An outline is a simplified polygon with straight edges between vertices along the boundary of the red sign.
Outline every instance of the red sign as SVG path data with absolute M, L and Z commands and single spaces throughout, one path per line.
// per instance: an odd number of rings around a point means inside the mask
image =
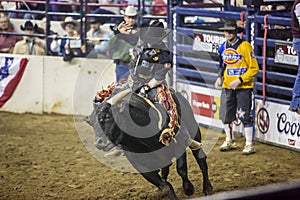
M 213 97 L 209 95 L 201 94 L 192 92 L 191 95 L 191 103 L 193 111 L 195 114 L 207 117 L 213 118 L 214 114 L 212 110 L 212 105 L 214 101 L 214 97 Z
M 295 146 L 296 141 L 291 139 L 288 139 L 288 141 L 289 145 L 294 146 Z

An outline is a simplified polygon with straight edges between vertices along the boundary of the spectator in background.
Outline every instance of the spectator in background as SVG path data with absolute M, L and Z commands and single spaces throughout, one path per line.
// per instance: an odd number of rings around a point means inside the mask
M 93 51 L 90 52 L 88 56 L 88 57 L 95 58 L 107 58 L 108 43 L 110 38 L 110 33 L 105 31 L 101 29 L 101 25 L 103 24 L 103 21 L 99 19 L 101 18 L 91 17 L 89 21 L 90 26 L 90 30 L 87 33 L 88 44 L 92 44 L 93 48 Z
M 109 15 L 115 15 L 115 13 L 109 10 L 101 8 L 102 7 L 98 7 L 98 8 L 92 11 L 91 13 L 94 14 Z M 105 21 L 107 23 L 114 23 L 116 22 L 115 19 L 114 19 L 111 17 L 104 17 L 103 15 L 102 20 Z
M 124 7 L 120 7 L 119 14 L 120 14 L 124 15 L 125 13 L 126 8 L 129 6 L 138 6 L 139 0 L 119 0 L 118 4 L 123 4 L 128 5 Z
M 167 15 L 167 5 L 164 0 L 154 0 L 152 4 L 154 7 L 152 9 L 152 15 L 156 15 L 165 16 Z M 161 6 L 156 6 L 156 5 L 160 5 Z
M 295 80 L 294 85 L 292 92 L 292 101 L 291 99 L 289 110 L 293 112 L 295 112 L 300 115 L 300 0 L 295 0 L 294 4 L 291 11 L 291 26 L 293 38 L 293 46 L 294 50 L 298 53 L 298 70 L 297 75 Z
M 48 55 L 57 56 L 58 54 L 59 53 L 52 52 L 50 48 L 50 45 L 53 39 L 52 40 L 51 36 L 56 35 L 58 34 L 52 30 L 51 29 L 51 20 L 49 23 L 49 29 L 48 38 L 47 38 L 49 46 L 48 49 Z M 45 17 L 43 17 L 41 21 L 40 28 L 39 26 L 36 32 L 39 34 L 46 34 L 47 29 L 46 25 L 47 27 L 47 18 Z
M 22 40 L 22 36 L 0 34 L 0 52 L 3 53 L 12 53 L 15 45 L 18 41 Z M 9 17 L 4 13 L 0 13 L 0 31 L 2 32 L 6 32 L 15 33 L 13 25 L 10 21 Z
M 61 23 L 61 27 L 66 31 L 66 34 L 60 39 L 59 40 L 57 35 L 53 35 L 53 40 L 50 47 L 51 51 L 55 52 L 59 55 L 63 56 L 64 61 L 71 61 L 73 57 L 79 57 L 84 55 L 86 51 L 86 49 L 81 40 L 80 41 L 80 36 L 78 32 L 78 28 L 79 26 L 78 22 L 71 17 L 66 17 L 64 21 Z
M 238 27 L 235 20 L 227 20 L 223 28 L 226 41 L 222 43 L 219 49 L 219 52 L 221 56 L 219 71 L 219 76 L 216 81 L 215 86 L 218 89 L 222 89 L 221 95 L 220 118 L 224 124 L 224 128 L 226 135 L 226 139 L 220 147 L 220 151 L 228 151 L 237 148 L 234 138 L 233 128 L 232 130 L 233 121 L 238 117 L 244 125 L 244 134 L 246 139 L 246 143 L 242 152 L 245 155 L 251 154 L 256 152 L 253 146 L 253 121 L 251 117 L 252 95 L 254 84 L 254 76 L 259 72 L 259 67 L 252 47 L 250 43 L 237 37 L 237 33 L 242 32 L 242 28 Z
M 26 21 L 23 27 L 22 24 L 20 27 L 22 31 L 24 31 L 25 34 L 28 34 L 29 35 L 27 36 L 23 36 L 23 40 L 20 41 L 15 44 L 15 48 L 14 49 L 13 54 L 32 55 L 45 55 L 46 51 L 46 44 L 45 40 L 43 40 L 37 37 L 33 36 L 29 36 L 30 35 L 36 34 L 35 33 L 37 26 L 36 24 L 35 27 L 31 21 Z
M 130 56 L 130 51 L 137 42 L 138 38 L 139 37 L 137 33 L 138 33 L 136 24 L 137 14 L 136 8 L 132 6 L 128 6 L 125 11 L 124 16 L 124 21 L 117 25 L 112 28 L 114 32 L 114 36 L 110 39 L 109 44 L 109 50 L 112 54 L 112 59 L 113 59 L 116 66 L 115 73 L 116 71 L 116 81 L 118 82 L 123 78 L 127 78 L 129 74 L 129 65 L 131 57 Z
M 73 3 L 80 3 L 80 0 L 69 0 L 71 1 L 68 1 L 72 3 L 71 8 L 72 13 L 80 13 L 80 7 L 81 9 L 80 5 L 81 4 L 77 5 Z M 78 17 L 73 17 L 76 19 L 80 19 L 79 15 Z
M 18 9 L 16 10 L 29 11 L 45 11 L 45 4 L 41 3 L 32 3 L 34 2 L 28 3 L 30 2 L 26 3 L 25 1 L 18 3 Z M 9 18 L 17 18 L 30 19 L 42 19 L 43 15 L 41 12 L 41 14 L 33 13 L 18 13 L 13 12 L 9 13 Z M 37 0 L 32 0 L 35 1 L 39 1 Z
M 41 21 L 41 25 L 40 26 L 44 34 L 46 33 L 47 25 L 47 18 L 45 17 L 43 17 Z M 49 35 L 53 35 L 58 34 L 52 30 L 51 29 L 51 21 L 49 21 Z
M 71 13 L 72 11 L 71 5 L 62 5 L 52 4 L 51 6 L 51 10 L 52 12 L 56 12 Z M 70 1 L 66 0 L 50 0 L 50 4 L 52 2 L 64 3 L 68 3 Z M 58 15 L 54 15 L 53 14 L 52 19 L 57 20 L 63 20 L 60 18 L 62 17 Z
M 153 0 L 146 0 L 144 1 L 145 7 L 144 11 L 145 9 L 145 14 L 151 14 L 152 12 L 152 7 L 149 7 L 153 4 Z

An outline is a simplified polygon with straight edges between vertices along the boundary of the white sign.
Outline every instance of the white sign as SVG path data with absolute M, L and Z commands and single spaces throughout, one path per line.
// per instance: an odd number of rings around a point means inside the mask
M 198 51 L 203 51 L 213 53 L 218 53 L 219 47 L 225 40 L 225 38 L 223 34 L 219 33 L 213 33 L 215 34 L 207 33 L 203 33 L 205 32 L 201 33 L 194 34 L 193 49 L 193 50 Z
M 283 146 L 300 150 L 300 117 L 297 113 L 288 111 L 288 107 L 289 106 L 270 102 L 266 102 L 264 106 L 261 100 L 256 100 L 255 122 L 256 124 L 255 128 L 255 132 L 256 138 L 264 141 L 269 142 Z

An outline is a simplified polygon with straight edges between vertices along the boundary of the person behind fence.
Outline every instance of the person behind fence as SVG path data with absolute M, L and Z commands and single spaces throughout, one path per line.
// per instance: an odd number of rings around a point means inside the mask
M 128 6 L 125 11 L 124 16 L 124 21 L 112 27 L 114 34 L 111 38 L 108 44 L 108 48 L 111 55 L 111 57 L 116 65 L 115 69 L 116 77 L 116 82 L 118 82 L 122 79 L 127 79 L 128 75 L 129 75 L 130 51 L 136 43 L 138 39 L 137 30 L 136 20 L 138 14 L 136 10 L 133 6 Z M 130 40 L 135 41 L 133 44 L 129 42 Z
M 134 49 L 131 55 L 132 63 L 131 61 L 130 75 L 128 79 L 128 83 L 121 86 L 122 88 L 115 89 L 110 98 L 103 102 L 105 104 L 103 107 L 102 112 L 106 112 L 111 106 L 116 104 L 125 96 L 131 92 L 137 92 L 146 98 L 148 98 L 153 101 L 157 99 L 165 108 L 170 117 L 170 121 L 168 125 L 168 128 L 164 129 L 160 138 L 160 142 L 165 145 L 169 144 L 175 136 L 175 128 L 179 126 L 177 109 L 169 88 L 166 82 L 166 75 L 172 67 L 170 52 L 165 44 L 162 40 L 169 34 L 165 32 L 163 23 L 155 20 L 149 26 L 143 34 L 139 43 Z M 193 151 L 201 148 L 202 144 L 192 139 L 188 132 L 182 131 L 183 136 L 185 139 L 186 143 Z
M 59 54 L 56 52 L 52 52 L 50 46 L 51 42 L 52 44 L 53 39 L 54 38 L 50 37 L 49 36 L 53 36 L 58 34 L 52 30 L 51 29 L 51 20 L 49 23 L 49 30 L 48 37 L 49 38 L 45 38 L 45 36 L 39 38 L 43 39 L 48 40 L 49 46 L 47 47 L 48 49 L 48 55 L 52 56 L 56 56 Z M 47 18 L 45 17 L 43 17 L 41 21 L 40 25 L 37 29 L 36 31 L 38 34 L 42 34 L 46 35 L 47 27 Z
M 37 11 L 44 12 L 45 10 L 45 3 L 34 3 L 34 1 L 27 2 L 25 1 L 19 1 L 21 2 L 16 2 L 18 5 L 18 9 L 15 10 L 29 11 L 27 12 L 11 12 L 8 14 L 10 18 L 21 18 L 30 20 L 41 19 L 42 19 L 43 15 L 42 13 L 30 13 L 31 11 L 35 12 Z
M 154 7 L 152 9 L 152 15 L 166 16 L 167 14 L 167 5 L 165 1 L 163 0 L 154 0 L 152 3 L 152 4 Z M 160 6 L 157 6 L 158 5 Z
M 253 146 L 253 122 L 251 117 L 252 95 L 254 84 L 254 76 L 259 72 L 259 67 L 252 47 L 250 43 L 237 37 L 237 33 L 242 32 L 242 28 L 238 27 L 235 20 L 226 20 L 223 29 L 226 41 L 220 46 L 219 51 L 221 58 L 218 78 L 215 83 L 215 87 L 218 89 L 222 89 L 221 95 L 220 118 L 224 124 L 224 128 L 226 136 L 226 139 L 220 147 L 220 151 L 227 151 L 238 148 L 235 141 L 232 128 L 233 122 L 238 117 L 242 122 L 244 126 L 244 134 L 246 139 L 246 143 L 241 153 L 245 155 L 255 153 L 255 150 Z
M 53 40 L 51 43 L 50 48 L 52 52 L 56 52 L 59 54 L 58 55 L 62 56 L 64 61 L 71 61 L 73 57 L 78 57 L 83 56 L 86 51 L 86 47 L 83 45 L 79 35 L 78 30 L 79 25 L 78 22 L 71 17 L 67 16 L 65 19 L 61 24 L 61 26 L 66 32 L 66 34 L 61 38 L 59 40 L 57 35 L 53 35 Z
M 0 34 L 0 53 L 12 53 L 15 45 L 18 41 L 22 40 L 22 36 Z M 0 13 L 0 32 L 5 32 L 16 33 L 14 27 L 6 13 Z
M 291 99 L 289 110 L 293 112 L 296 112 L 299 116 L 300 114 L 300 0 L 296 0 L 294 3 L 294 4 L 291 11 L 291 26 L 293 38 L 293 46 L 294 50 L 298 53 L 298 70 L 294 84 L 292 92 L 292 101 Z
M 88 41 L 88 43 L 92 45 L 93 47 L 93 51 L 89 52 L 89 53 L 88 57 L 95 58 L 107 58 L 108 50 L 108 44 L 110 37 L 110 33 L 102 29 L 101 26 L 105 22 L 100 19 L 101 18 L 92 17 L 89 19 L 90 29 L 86 34 Z
M 30 21 L 26 21 L 25 24 L 20 26 L 20 29 L 26 34 L 28 35 L 24 36 L 23 35 L 23 40 L 17 42 L 15 45 L 13 52 L 13 54 L 30 55 L 46 55 L 46 41 L 37 37 L 33 36 L 32 35 L 36 33 L 36 29 L 39 27 L 35 24 L 34 26 L 33 23 Z

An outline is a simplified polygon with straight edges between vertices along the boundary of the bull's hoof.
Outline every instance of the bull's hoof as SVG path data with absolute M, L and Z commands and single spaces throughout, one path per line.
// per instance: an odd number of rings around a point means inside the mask
M 189 196 L 194 194 L 194 187 L 192 183 L 188 180 L 186 181 L 184 181 L 182 187 L 184 194 Z
M 157 191 L 158 193 L 158 199 L 162 199 L 168 196 L 169 196 L 169 199 L 172 200 L 179 200 L 179 199 L 175 193 L 173 188 L 170 183 L 166 183 L 168 184 L 160 187 L 159 188 Z
M 159 199 L 165 198 L 165 197 L 169 196 L 169 188 L 158 188 L 156 191 Z
M 208 185 L 207 185 L 203 188 L 203 192 L 205 196 L 213 194 L 213 188 L 211 184 Z

